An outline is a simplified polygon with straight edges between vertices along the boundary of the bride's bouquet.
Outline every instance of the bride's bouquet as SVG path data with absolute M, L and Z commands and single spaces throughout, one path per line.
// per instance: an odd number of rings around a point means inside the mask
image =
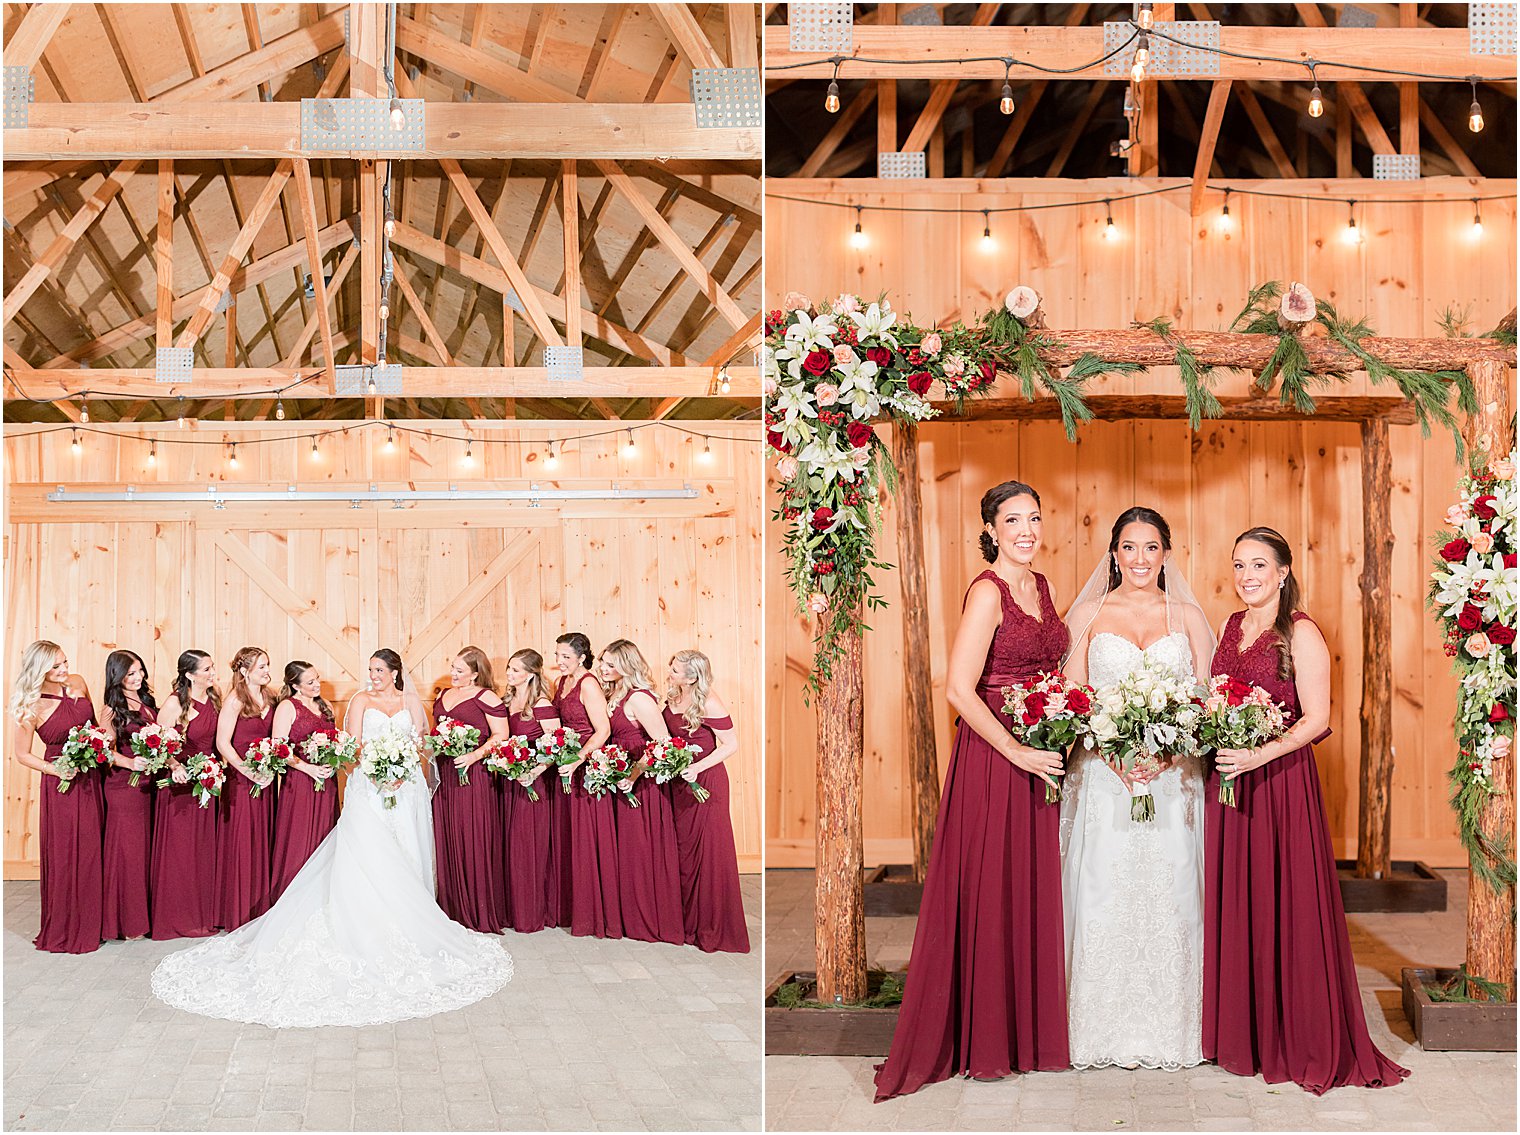
M 184 762 L 192 792 L 201 808 L 208 807 L 213 799 L 219 797 L 225 782 L 225 767 L 213 753 L 194 753 Z M 159 780 L 160 787 L 168 786 L 173 782 L 172 777 Z
M 473 752 L 481 746 L 481 734 L 479 729 L 443 715 L 438 719 L 430 739 L 430 747 L 436 756 L 453 759 Z M 456 766 L 459 786 L 469 785 L 468 768 Z
M 650 741 L 646 746 L 645 755 L 650 761 L 649 770 L 658 784 L 664 784 L 680 777 L 701 755 L 701 747 L 676 738 Z M 704 803 L 710 798 L 710 791 L 694 781 L 687 783 L 697 802 Z
M 333 733 L 316 732 L 307 737 L 300 745 L 302 759 L 311 764 L 330 768 L 334 774 L 342 767 L 353 761 L 357 755 L 359 747 L 357 739 L 341 729 Z M 316 780 L 313 791 L 322 792 L 331 778 Z
M 560 777 L 563 794 L 569 794 L 572 790 L 573 769 L 569 767 L 581 759 L 582 748 L 580 734 L 572 728 L 560 727 L 539 737 L 536 743 L 537 750 L 544 761 L 555 765 Z
M 52 763 L 53 770 L 59 779 L 58 793 L 67 793 L 77 775 L 110 764 L 111 738 L 105 731 L 95 725 L 77 725 L 71 728 L 60 754 Z
M 269 776 L 269 780 L 262 782 L 255 780 L 250 790 L 250 798 L 256 798 L 279 777 L 287 772 L 293 752 L 287 740 L 266 738 L 250 745 L 244 757 L 255 774 Z
M 397 795 L 404 783 L 421 773 L 421 759 L 419 749 L 420 739 L 414 729 L 391 727 L 385 729 L 363 743 L 360 753 L 359 771 L 366 776 L 381 794 L 386 808 L 393 809 L 397 804 Z
M 129 777 L 129 786 L 134 788 L 138 786 L 144 772 L 151 777 L 163 771 L 170 758 L 177 757 L 183 748 L 183 739 L 179 732 L 171 726 L 156 724 L 147 725 L 130 736 L 129 744 L 134 756 L 144 760 L 146 767 L 140 771 L 133 770 Z
M 1039 673 L 1001 688 L 1004 699 L 1003 713 L 1011 719 L 1010 732 L 1014 739 L 1027 747 L 1049 752 L 1066 752 L 1086 734 L 1093 693 L 1091 687 L 1075 682 L 1058 671 L 1051 673 Z M 1055 803 L 1061 799 L 1060 780 L 1055 784 L 1045 783 L 1046 803 Z
M 1116 684 L 1100 690 L 1096 696 L 1096 708 L 1088 723 L 1091 735 L 1104 759 L 1122 773 L 1158 772 L 1165 768 L 1166 758 L 1198 752 L 1198 729 L 1202 713 L 1191 677 L 1147 659 L 1141 666 L 1129 672 Z M 1148 784 L 1135 784 L 1130 789 L 1132 800 L 1131 819 L 1147 823 L 1154 818 L 1154 804 Z
M 598 798 L 610 792 L 620 793 L 631 807 L 637 808 L 641 805 L 630 789 L 624 790 L 620 785 L 634 770 L 635 764 L 621 747 L 610 742 L 589 753 L 585 766 L 583 782 L 588 794 Z
M 1282 735 L 1287 727 L 1287 714 L 1265 689 L 1227 675 L 1217 675 L 1211 679 L 1203 705 L 1198 738 L 1202 747 L 1210 750 L 1255 748 Z M 1238 807 L 1234 775 L 1221 775 L 1218 802 L 1230 807 Z
M 483 762 L 488 770 L 501 774 L 511 780 L 518 780 L 534 770 L 540 764 L 540 756 L 524 737 L 513 735 L 505 742 L 498 742 Z M 540 799 L 530 783 L 523 785 L 532 801 L 536 802 Z

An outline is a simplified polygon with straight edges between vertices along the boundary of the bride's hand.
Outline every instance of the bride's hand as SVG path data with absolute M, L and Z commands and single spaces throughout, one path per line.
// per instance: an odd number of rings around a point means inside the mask
M 1019 768 L 1042 779 L 1052 786 L 1057 786 L 1054 778 L 1060 776 L 1064 772 L 1063 754 L 1030 748 L 1015 743 L 1011 752 L 1004 754 L 1010 762 Z

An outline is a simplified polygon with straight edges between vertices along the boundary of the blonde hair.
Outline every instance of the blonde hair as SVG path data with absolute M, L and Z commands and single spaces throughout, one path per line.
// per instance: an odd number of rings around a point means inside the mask
M 477 685 L 494 693 L 497 692 L 493 671 L 489 658 L 484 651 L 474 645 L 468 645 L 460 650 L 456 656 L 468 666 L 475 676 Z
M 36 640 L 25 649 L 16 678 L 10 705 L 12 715 L 17 722 L 23 723 L 29 718 L 34 716 L 41 701 L 42 686 L 46 676 L 64 657 L 64 652 L 57 644 L 48 640 Z
M 252 691 L 243 672 L 251 669 L 259 657 L 269 658 L 268 652 L 262 648 L 246 646 L 239 650 L 231 661 L 232 681 L 228 696 L 237 697 L 240 717 L 259 717 L 261 713 L 253 709 Z M 276 700 L 275 690 L 266 683 L 259 692 L 266 711 Z
M 642 689 L 653 691 L 653 681 L 646 661 L 636 645 L 627 639 L 618 639 L 606 646 L 601 653 L 600 658 L 610 660 L 619 673 L 619 679 L 605 685 L 609 710 L 613 709 L 631 692 Z
M 681 714 L 689 729 L 694 730 L 700 726 L 705 715 L 706 703 L 712 687 L 712 670 L 710 661 L 705 654 L 694 649 L 686 649 L 677 652 L 671 659 L 672 664 L 681 663 L 693 680 L 691 702 Z M 673 702 L 679 691 L 672 683 L 667 690 L 667 704 Z
M 548 698 L 547 685 L 543 675 L 543 658 L 539 652 L 528 647 L 517 651 L 510 656 L 509 663 L 516 661 L 530 675 L 524 686 L 527 696 L 526 700 L 520 712 L 526 714 L 541 700 Z M 515 701 L 516 695 L 513 691 L 508 700 Z

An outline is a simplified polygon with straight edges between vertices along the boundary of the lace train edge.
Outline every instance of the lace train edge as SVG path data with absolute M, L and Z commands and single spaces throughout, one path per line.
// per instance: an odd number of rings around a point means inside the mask
M 1137 1058 L 1132 1062 L 1127 1062 L 1119 1058 L 1100 1058 L 1090 1061 L 1071 1060 L 1071 1068 L 1076 1071 L 1089 1070 L 1098 1070 L 1112 1067 L 1132 1070 L 1141 1068 L 1169 1072 L 1175 1072 L 1199 1066 L 1208 1062 L 1201 1054 L 1196 1060 L 1173 1061 L 1160 1058 Z

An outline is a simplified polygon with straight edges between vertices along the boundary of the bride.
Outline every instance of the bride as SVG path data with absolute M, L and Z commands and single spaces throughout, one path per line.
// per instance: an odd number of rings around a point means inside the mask
M 1077 751 L 1065 779 L 1060 822 L 1071 1063 L 1076 1068 L 1115 1066 L 1174 1070 L 1202 1063 L 1203 778 L 1197 758 L 1184 758 L 1156 775 L 1121 776 L 1090 748 Z M 1172 560 L 1170 526 L 1155 510 L 1134 506 L 1113 524 L 1108 552 L 1067 614 L 1074 636 L 1064 669 L 1068 676 L 1102 690 L 1147 660 L 1186 675 L 1207 675 L 1214 647 L 1209 623 Z M 1131 798 L 1148 792 L 1154 797 L 1155 815 L 1150 823 L 1130 820 Z
M 380 787 L 356 770 L 349 778 L 338 822 L 269 912 L 224 937 L 213 938 L 166 957 L 152 974 L 153 994 L 174 1007 L 203 1015 L 280 1027 L 361 1026 L 421 1017 L 464 1007 L 493 994 L 512 978 L 512 961 L 499 940 L 453 923 L 436 904 L 432 820 L 429 792 L 418 773 L 400 785 L 394 809 L 385 807 Z M 428 726 L 420 698 L 405 687 L 399 655 L 383 648 L 369 659 L 371 689 L 352 698 L 344 724 L 365 743 L 390 730 L 423 735 Z

